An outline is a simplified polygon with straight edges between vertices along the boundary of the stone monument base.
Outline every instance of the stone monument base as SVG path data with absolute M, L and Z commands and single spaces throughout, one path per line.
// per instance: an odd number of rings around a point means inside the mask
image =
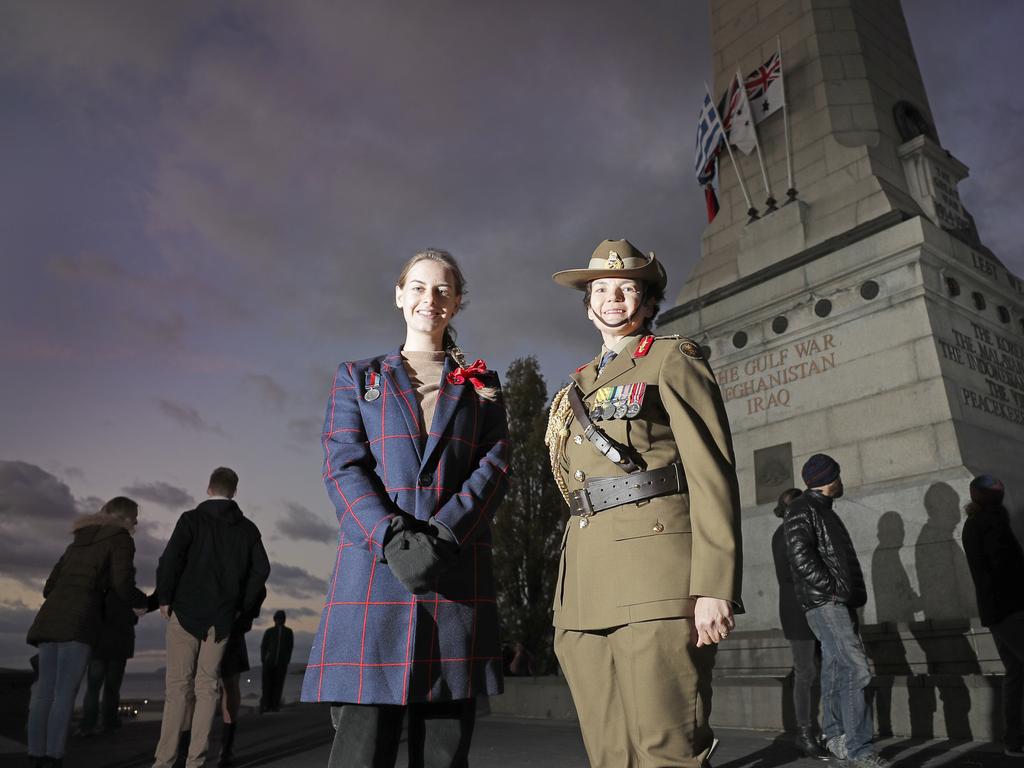
M 865 625 L 861 631 L 872 666 L 873 677 L 869 692 L 873 704 L 876 735 L 936 739 L 999 740 L 1002 731 L 1001 700 L 1002 666 L 989 631 L 974 621 L 927 621 L 906 623 Z M 794 731 L 796 726 L 792 705 L 791 655 L 789 642 L 777 630 L 735 631 L 717 653 L 711 722 L 714 726 L 777 731 Z M 574 720 L 577 716 L 566 682 L 562 677 L 507 677 L 504 695 L 490 699 L 491 713 L 511 716 Z

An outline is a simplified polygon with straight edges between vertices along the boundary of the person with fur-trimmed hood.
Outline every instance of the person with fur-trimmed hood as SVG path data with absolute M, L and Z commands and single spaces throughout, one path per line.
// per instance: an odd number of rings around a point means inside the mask
M 147 597 L 135 586 L 134 547 L 133 534 L 138 520 L 138 504 L 130 498 L 118 496 L 108 501 L 98 513 L 79 517 L 73 525 L 73 540 L 53 569 L 43 588 L 44 602 L 28 632 L 27 643 L 37 646 L 39 654 L 39 677 L 31 698 L 28 722 L 28 753 L 36 766 L 61 766 L 76 695 L 102 624 L 104 595 L 110 590 L 140 614 L 145 612 Z

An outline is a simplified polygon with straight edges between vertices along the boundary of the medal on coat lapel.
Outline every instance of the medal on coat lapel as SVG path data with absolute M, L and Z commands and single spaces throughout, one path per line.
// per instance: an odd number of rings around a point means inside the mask
M 374 402 L 380 395 L 379 385 L 380 377 L 378 373 L 373 371 L 366 371 L 364 379 L 364 387 L 365 391 L 363 397 L 368 402 Z

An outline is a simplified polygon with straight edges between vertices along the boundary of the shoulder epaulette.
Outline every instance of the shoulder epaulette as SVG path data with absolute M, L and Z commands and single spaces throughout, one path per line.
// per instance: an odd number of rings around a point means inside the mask
M 700 360 L 704 358 L 703 350 L 699 344 L 692 339 L 683 336 L 679 334 L 667 334 L 663 335 L 649 335 L 642 338 L 633 356 L 635 358 L 645 357 L 649 353 L 650 349 L 655 341 L 668 340 L 675 342 L 679 342 L 679 349 L 684 355 L 693 359 Z

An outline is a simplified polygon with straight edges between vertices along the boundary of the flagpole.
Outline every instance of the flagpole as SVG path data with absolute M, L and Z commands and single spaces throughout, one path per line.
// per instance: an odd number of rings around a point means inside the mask
M 784 133 L 787 163 L 787 176 L 788 184 L 786 205 L 797 198 L 797 191 L 794 185 L 794 178 L 788 107 L 784 78 L 784 70 L 781 52 L 781 40 L 777 35 L 777 52 L 779 60 L 779 71 L 780 85 L 782 89 Z
M 731 149 L 728 138 L 725 134 L 724 121 L 722 125 L 723 138 L 728 154 L 733 165 L 743 195 L 748 208 L 747 214 L 749 218 L 748 224 L 759 218 L 757 209 L 753 206 L 745 185 L 737 163 Z M 705 80 L 704 84 L 706 93 L 708 97 L 713 105 L 717 103 L 711 95 L 709 88 Z M 718 119 L 721 121 L 721 114 Z
M 748 116 L 751 122 L 754 133 L 755 147 L 767 196 L 765 203 L 766 207 L 766 214 L 776 210 L 776 201 L 773 196 L 771 189 L 760 145 L 759 138 L 753 114 L 750 114 L 749 99 L 747 98 L 745 80 L 739 67 L 737 67 L 737 83 L 739 87 L 744 89 L 742 94 L 747 105 Z

